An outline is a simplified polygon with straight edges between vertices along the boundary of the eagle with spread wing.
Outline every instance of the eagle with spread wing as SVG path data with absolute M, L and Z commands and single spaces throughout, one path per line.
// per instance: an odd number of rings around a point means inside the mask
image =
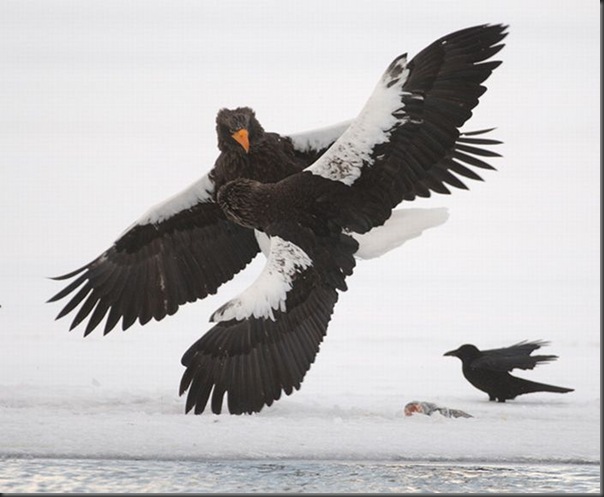
M 446 209 L 395 209 L 399 204 L 436 193 L 450 194 L 450 187 L 467 189 L 460 177 L 481 180 L 475 169 L 495 169 L 484 160 L 500 155 L 484 147 L 501 142 L 482 136 L 490 130 L 459 132 L 486 89 L 483 83 L 501 62 L 490 60 L 503 46 L 507 25 L 479 25 L 443 36 L 409 60 L 404 53 L 389 65 L 360 114 L 353 120 L 318 130 L 288 136 L 264 131 L 251 108 L 223 109 L 216 115 L 219 155 L 212 170 L 185 190 L 147 211 L 95 260 L 77 270 L 55 279 L 72 281 L 49 301 L 72 296 L 57 318 L 77 310 L 70 329 L 86 321 L 85 336 L 105 319 L 104 332 L 108 333 L 121 321 L 122 330 L 176 313 L 180 305 L 210 296 L 246 266 L 262 248 L 267 258 L 263 271 L 249 288 L 219 308 L 210 319 L 216 324 L 186 351 L 181 361 L 185 368 L 179 393 L 187 392 L 186 411 L 203 412 L 210 401 L 212 413 L 221 413 L 226 394 L 228 411 L 233 414 L 257 412 L 300 386 L 319 350 L 340 291 L 345 291 L 357 257 L 373 257 L 445 221 Z M 364 243 L 375 233 L 390 241 L 384 250 L 364 251 Z

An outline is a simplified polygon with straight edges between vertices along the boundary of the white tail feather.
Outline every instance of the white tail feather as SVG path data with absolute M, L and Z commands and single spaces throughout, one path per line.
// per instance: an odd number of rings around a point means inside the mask
M 424 208 L 398 209 L 393 211 L 391 216 L 384 225 L 377 227 L 362 235 L 352 234 L 359 243 L 359 249 L 355 255 L 362 259 L 370 259 L 378 257 L 401 245 L 405 242 L 421 235 L 424 230 L 443 224 L 448 218 L 448 208 Z
M 359 259 L 370 259 L 378 257 L 401 245 L 408 240 L 418 237 L 427 229 L 443 224 L 449 217 L 448 208 L 420 208 L 398 209 L 393 211 L 391 216 L 384 225 L 377 227 L 362 235 L 354 233 L 350 234 L 359 242 L 359 249 L 355 255 Z M 256 230 L 255 235 L 262 251 L 267 258 L 270 251 L 270 238 L 262 232 Z

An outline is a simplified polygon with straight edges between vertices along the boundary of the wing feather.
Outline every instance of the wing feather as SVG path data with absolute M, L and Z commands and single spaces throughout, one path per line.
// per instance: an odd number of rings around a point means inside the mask
M 110 248 L 86 266 L 54 279 L 61 280 L 76 278 L 48 301 L 53 302 L 73 295 L 57 316 L 57 320 L 78 309 L 71 324 L 71 330 L 88 319 L 84 334 L 89 335 L 106 317 L 104 333 L 109 333 L 122 319 L 122 329 L 127 329 L 138 320 L 142 324 L 174 314 L 180 306 L 215 293 L 220 285 L 229 280 L 249 263 L 259 250 L 253 231 L 228 221 L 213 199 L 213 182 L 207 175 L 187 189 L 146 212 L 141 218 L 122 234 Z
M 490 349 L 482 351 L 481 357 L 472 362 L 472 368 L 487 369 L 497 371 L 511 371 L 514 369 L 532 369 L 539 364 L 556 360 L 558 356 L 552 355 L 542 355 L 532 356 L 531 353 L 543 346 L 549 344 L 549 342 L 540 340 L 529 342 L 523 341 L 508 347 L 496 349 Z
M 485 139 L 481 135 L 491 130 L 461 133 L 459 129 L 472 115 L 472 111 L 486 89 L 482 84 L 499 65 L 501 61 L 486 61 L 503 48 L 507 25 L 480 25 L 453 33 L 432 43 L 408 62 L 405 55 L 396 58 L 383 75 L 363 110 L 325 154 L 304 171 L 317 177 L 351 187 L 334 191 L 339 197 L 328 206 L 338 205 L 338 211 L 334 216 L 336 223 L 356 233 L 362 233 L 385 222 L 394 207 L 404 200 L 430 196 L 432 192 L 450 194 L 450 187 L 467 189 L 466 185 L 456 174 L 472 179 L 481 178 L 469 168 L 495 169 L 482 159 L 501 156 L 483 147 L 500 144 L 497 140 Z
M 297 157 L 307 164 L 311 164 L 323 154 L 343 133 L 349 126 L 352 120 L 348 120 L 333 125 L 297 133 L 285 135 L 283 137 L 291 141 L 294 153 Z
M 265 269 L 252 286 L 217 310 L 212 319 L 217 323 L 185 352 L 181 361 L 186 368 L 181 380 L 180 394 L 187 392 L 186 410 L 198 414 L 204 411 L 209 402 L 212 413 L 221 413 L 225 395 L 228 411 L 233 414 L 258 412 L 266 405 L 270 405 L 284 393 L 288 395 L 300 387 L 304 377 L 314 360 L 324 336 L 336 302 L 342 276 L 350 274 L 354 265 L 354 254 L 359 245 L 347 236 L 334 233 L 321 237 L 295 223 L 294 227 L 282 223 L 269 227 L 267 234 L 271 237 L 270 250 Z

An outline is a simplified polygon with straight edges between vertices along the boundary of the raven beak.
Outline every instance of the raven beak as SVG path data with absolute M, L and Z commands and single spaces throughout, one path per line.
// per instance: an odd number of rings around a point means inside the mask
M 247 154 L 249 151 L 249 137 L 248 130 L 243 128 L 237 131 L 231 135 L 233 139 L 239 143 L 245 151 Z
M 456 356 L 457 350 L 451 350 L 453 351 L 449 351 L 443 354 L 443 356 Z

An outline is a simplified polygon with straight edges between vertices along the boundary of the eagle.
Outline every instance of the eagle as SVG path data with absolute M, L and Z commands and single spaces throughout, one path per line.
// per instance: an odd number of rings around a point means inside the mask
M 87 320 L 84 335 L 88 335 L 105 319 L 104 334 L 109 333 L 120 321 L 124 331 L 137 321 L 142 325 L 175 314 L 181 305 L 215 294 L 221 285 L 236 276 L 262 249 L 267 264 L 251 286 L 215 311 L 210 318 L 214 325 L 184 353 L 181 361 L 185 369 L 180 386 L 180 395 L 188 391 L 185 411 L 201 414 L 210 402 L 211 412 L 221 414 L 225 398 L 229 414 L 254 413 L 298 389 L 318 352 L 340 292 L 345 292 L 357 259 L 376 256 L 446 220 L 446 209 L 395 209 L 399 204 L 436 193 L 449 194 L 450 187 L 468 189 L 460 177 L 481 181 L 476 169 L 495 169 L 484 160 L 500 155 L 484 147 L 502 143 L 483 136 L 493 129 L 462 133 L 461 129 L 486 89 L 483 83 L 502 62 L 489 59 L 503 49 L 507 26 L 485 24 L 460 30 L 438 39 L 409 60 L 406 53 L 395 58 L 383 74 L 357 118 L 321 129 L 290 135 L 265 131 L 251 108 L 220 109 L 215 122 L 220 153 L 212 169 L 189 187 L 148 210 L 95 260 L 55 280 L 72 280 L 48 302 L 71 297 L 56 319 L 76 311 L 70 330 Z M 385 247 L 379 247 L 379 239 L 389 240 Z

